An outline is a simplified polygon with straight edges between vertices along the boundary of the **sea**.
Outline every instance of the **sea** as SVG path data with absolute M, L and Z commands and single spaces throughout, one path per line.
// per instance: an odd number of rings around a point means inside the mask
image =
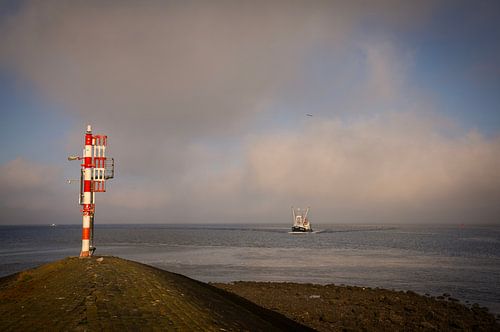
M 206 282 L 268 281 L 347 285 L 413 291 L 423 295 L 438 296 L 446 293 L 468 305 L 475 303 L 488 308 L 493 314 L 500 314 L 500 226 L 438 225 L 314 225 L 316 232 L 303 234 L 290 234 L 290 226 L 277 224 L 255 225 L 227 224 L 201 225 L 104 225 L 96 224 L 95 232 L 96 255 L 111 255 L 140 262 Z M 81 242 L 81 225 L 59 225 L 52 227 L 48 226 L 0 226 L 0 276 L 5 276 L 52 261 L 79 254 Z

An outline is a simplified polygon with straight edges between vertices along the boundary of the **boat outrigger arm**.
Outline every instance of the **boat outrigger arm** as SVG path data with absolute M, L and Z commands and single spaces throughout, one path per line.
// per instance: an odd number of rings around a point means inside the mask
M 292 212 L 293 220 L 296 220 L 296 216 L 295 209 L 294 210 L 293 205 L 291 208 Z M 307 219 L 307 216 L 310 208 L 309 206 L 306 210 L 306 212 L 304 216 L 304 219 Z
M 293 221 L 292 232 L 312 232 L 311 224 L 309 222 L 308 218 L 308 213 L 310 209 L 309 207 L 305 210 L 305 214 L 303 208 L 302 211 L 299 207 L 296 211 L 292 205 L 292 211 Z

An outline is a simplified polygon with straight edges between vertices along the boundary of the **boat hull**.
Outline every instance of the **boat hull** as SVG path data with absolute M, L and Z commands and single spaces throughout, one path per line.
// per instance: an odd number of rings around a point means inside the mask
M 292 228 L 292 232 L 312 232 L 312 229 L 307 229 L 303 227 L 299 226 L 293 226 Z

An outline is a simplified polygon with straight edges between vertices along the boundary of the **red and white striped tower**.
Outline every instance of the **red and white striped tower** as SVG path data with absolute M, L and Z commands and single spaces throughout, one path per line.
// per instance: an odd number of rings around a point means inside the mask
M 95 207 L 94 202 L 94 196 L 92 190 L 92 170 L 94 167 L 93 160 L 93 139 L 91 125 L 88 125 L 85 135 L 85 146 L 83 152 L 83 162 L 82 166 L 83 178 L 83 193 L 81 202 L 83 215 L 82 245 L 82 249 L 79 257 L 87 257 L 91 256 L 90 247 L 90 240 L 91 224 L 93 221 L 93 216 Z
M 94 216 L 95 208 L 95 192 L 105 192 L 105 181 L 114 177 L 114 159 L 105 157 L 107 141 L 107 136 L 103 135 L 93 135 L 91 126 L 88 124 L 85 136 L 85 144 L 82 157 L 72 156 L 68 157 L 69 160 L 82 160 L 81 168 L 80 191 L 80 203 L 82 206 L 83 221 L 82 230 L 82 247 L 80 257 L 91 257 L 95 249 L 93 245 Z

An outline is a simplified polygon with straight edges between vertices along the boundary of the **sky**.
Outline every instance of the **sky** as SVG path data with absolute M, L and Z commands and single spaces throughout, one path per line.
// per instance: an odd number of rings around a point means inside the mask
M 500 6 L 498 1 L 158 1 L 22 1 L 0 0 L 0 224 L 79 224 L 78 186 L 65 180 L 79 178 L 79 163 L 66 161 L 69 154 L 81 154 L 85 126 L 91 123 L 95 134 L 109 135 L 108 155 L 116 160 L 116 177 L 107 183 L 107 192 L 96 194 L 96 223 L 291 223 L 290 206 L 310 207 L 312 223 L 355 223 L 500 224 Z

